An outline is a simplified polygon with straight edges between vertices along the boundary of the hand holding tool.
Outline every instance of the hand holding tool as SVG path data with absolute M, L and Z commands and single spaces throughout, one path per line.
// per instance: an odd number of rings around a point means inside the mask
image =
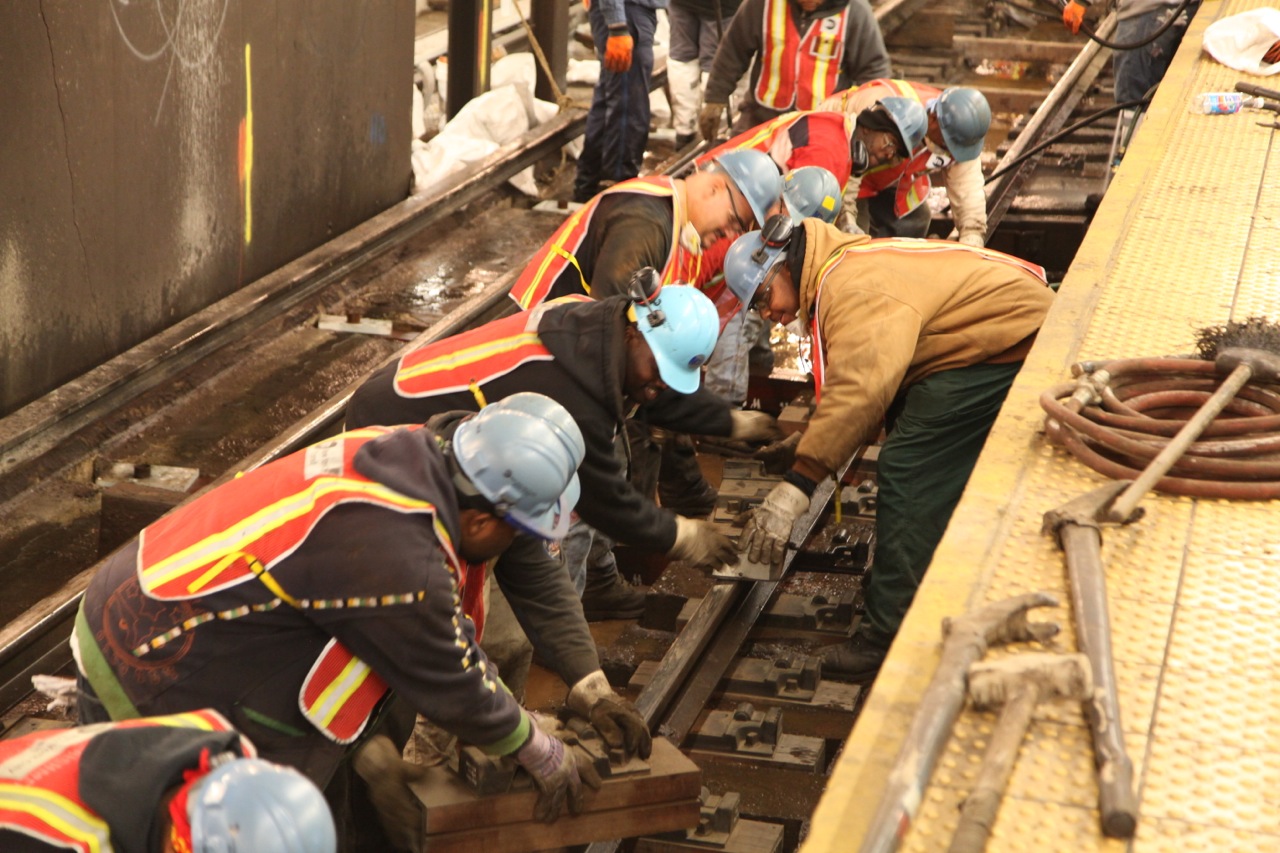
M 1003 706 L 972 790 L 961 806 L 961 817 L 947 853 L 980 853 L 984 850 L 1020 747 L 1036 706 L 1041 700 L 1065 698 L 1084 700 L 1093 692 L 1088 659 L 1080 654 L 1025 653 L 998 661 L 976 663 L 969 669 L 968 684 L 970 700 L 979 711 Z
M 990 646 L 1000 643 L 1031 641 L 1045 642 L 1058 633 L 1059 625 L 1051 622 L 1030 623 L 1027 613 L 1033 608 L 1058 605 L 1058 600 L 1048 592 L 1026 594 L 990 604 L 956 618 L 943 620 L 944 643 L 938 667 L 918 706 L 878 807 L 862 844 L 861 853 L 888 853 L 897 849 L 910 826 L 922 800 L 924 790 L 964 702 L 966 673 L 971 665 L 982 657 Z

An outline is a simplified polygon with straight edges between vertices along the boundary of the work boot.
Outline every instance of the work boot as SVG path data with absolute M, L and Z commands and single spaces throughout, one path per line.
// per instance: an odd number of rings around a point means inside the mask
M 846 642 L 825 647 L 820 654 L 823 677 L 838 681 L 844 681 L 860 684 L 868 684 L 874 680 L 888 652 L 891 640 L 881 640 L 870 637 L 860 629 Z
M 671 436 L 663 445 L 659 471 L 658 494 L 661 506 L 688 517 L 700 517 L 708 515 L 714 510 L 719 492 L 707 482 L 698 463 L 691 439 L 687 435 Z
M 677 150 L 682 150 L 694 142 L 697 138 L 696 133 L 688 133 L 686 134 L 676 133 L 674 145 Z
M 615 571 L 607 575 L 599 575 L 589 570 L 582 598 L 582 604 L 585 618 L 589 621 L 639 618 L 644 613 L 647 587 L 630 585 Z

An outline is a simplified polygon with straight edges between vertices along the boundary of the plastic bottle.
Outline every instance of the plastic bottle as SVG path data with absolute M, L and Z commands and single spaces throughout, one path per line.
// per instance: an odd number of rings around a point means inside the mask
M 1190 109 L 1191 113 L 1208 114 L 1233 114 L 1245 107 L 1252 108 L 1258 108 L 1264 106 L 1264 100 L 1259 97 L 1247 97 L 1237 92 L 1209 92 L 1196 95 L 1191 102 Z

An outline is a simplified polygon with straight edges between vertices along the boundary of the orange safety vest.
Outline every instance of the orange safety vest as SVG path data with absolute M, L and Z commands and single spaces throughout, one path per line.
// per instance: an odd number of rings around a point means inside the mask
M 194 712 L 38 732 L 23 737 L 0 741 L 0 828 L 13 830 L 56 847 L 84 853 L 110 853 L 113 849 L 110 828 L 106 821 L 86 806 L 79 793 L 81 758 L 91 739 L 110 728 L 166 727 L 218 731 L 232 731 L 231 723 L 211 709 Z M 245 757 L 256 757 L 256 751 L 250 742 L 242 737 L 239 750 Z
M 1013 265 L 1035 276 L 1042 282 L 1047 284 L 1047 278 L 1043 267 L 1014 256 L 986 248 L 978 248 L 936 240 L 883 238 L 859 245 L 847 247 L 828 259 L 819 270 L 817 287 L 811 311 L 810 324 L 812 340 L 812 360 L 815 385 L 815 404 L 820 402 L 825 373 L 825 345 L 819 320 L 819 306 L 823 284 L 838 265 L 850 255 L 881 251 L 888 252 L 925 253 L 955 251 L 977 252 L 990 259 Z
M 529 312 L 520 313 L 485 324 L 475 329 L 434 342 L 401 357 L 393 383 L 397 394 L 406 398 L 422 398 L 457 392 L 485 384 L 529 362 L 554 360 L 554 356 L 542 343 L 537 330 L 540 319 L 546 308 L 573 302 L 590 302 L 590 297 L 575 294 L 544 302 Z
M 815 20 L 803 35 L 799 33 L 790 12 L 788 0 L 765 0 L 762 45 L 759 60 L 760 74 L 754 92 L 756 101 L 764 107 L 777 110 L 812 110 L 836 89 L 841 67 L 848 16 L 847 5 L 838 12 Z
M 575 255 L 589 230 L 590 222 L 600 200 L 608 194 L 630 193 L 655 197 L 670 197 L 673 207 L 671 249 L 660 272 L 662 285 L 697 280 L 702 254 L 687 250 L 681 245 L 680 236 L 687 217 L 673 179 L 663 176 L 629 179 L 601 192 L 568 217 L 526 267 L 510 291 L 511 298 L 525 311 L 544 301 L 560 275 L 571 264 L 582 274 Z M 582 292 L 590 296 L 590 283 L 582 279 Z
M 316 601 L 289 594 L 270 573 L 272 569 L 296 550 L 328 511 L 347 502 L 374 504 L 397 512 L 433 514 L 433 528 L 454 583 L 455 605 L 482 602 L 483 569 L 470 571 L 457 555 L 450 536 L 431 502 L 407 496 L 358 473 L 351 464 L 357 451 L 368 442 L 394 430 L 384 427 L 370 427 L 342 434 L 244 474 L 219 487 L 217 501 L 207 498 L 182 506 L 145 529 L 139 536 L 137 567 L 140 586 L 147 596 L 162 601 L 197 599 L 257 579 L 276 596 L 264 603 L 198 613 L 133 650 L 140 657 L 209 621 L 231 619 L 288 605 L 298 609 L 364 608 L 417 602 L 425 599 L 425 590 L 409 590 L 378 596 Z M 336 743 L 350 743 L 359 735 L 388 686 L 384 681 L 335 639 L 329 641 L 302 684 L 299 707 L 310 722 Z M 461 625 L 454 627 L 462 643 Z
M 858 198 L 870 198 L 896 184 L 894 214 L 900 218 L 908 214 L 926 199 L 931 188 L 930 171 L 944 168 L 952 163 L 952 158 L 947 154 L 935 154 L 924 142 L 900 164 L 872 168 L 863 177 L 859 187 Z M 897 96 L 910 98 L 924 105 L 941 94 L 941 90 L 933 86 L 895 79 L 880 78 L 861 85 L 856 91 L 861 92 L 874 87 L 887 90 L 884 97 Z
M 730 151 L 753 150 L 769 153 L 774 139 L 779 133 L 786 131 L 807 113 L 801 111 L 791 111 L 747 130 L 723 143 L 698 157 L 695 162 L 700 166 L 710 162 L 715 158 Z

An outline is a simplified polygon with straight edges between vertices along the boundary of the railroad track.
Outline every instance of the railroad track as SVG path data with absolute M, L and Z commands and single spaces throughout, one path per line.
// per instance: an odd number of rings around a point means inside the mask
M 554 228 L 559 218 L 513 207 L 497 185 L 581 132 L 584 114 L 569 111 L 477 167 L 455 186 L 435 196 L 409 200 L 0 422 L 0 546 L 9 601 L 0 608 L 0 713 L 29 699 L 29 675 L 67 667 L 70 618 L 100 557 L 96 534 L 99 493 L 90 472 L 108 462 L 147 462 L 196 468 L 203 488 L 303 446 L 339 426 L 346 401 L 363 377 L 394 356 L 410 332 L 415 346 L 471 327 L 512 309 L 505 295 L 511 274 Z M 680 745 L 694 734 L 709 705 L 723 700 L 721 683 L 779 590 L 779 582 L 713 584 L 637 691 L 638 706 L 656 729 Z M 1097 82 L 1106 56 L 1086 47 L 1002 150 L 1001 164 L 1008 163 L 1066 124 Z M 400 319 L 401 339 L 337 335 L 314 328 L 316 311 L 392 315 Z M 993 230 L 1033 183 L 1033 160 L 988 187 Z M 803 523 L 816 530 L 828 522 L 830 486 Z M 687 154 L 664 165 L 676 173 L 692 158 Z M 884 15 L 905 15 L 906 3 L 893 3 Z

